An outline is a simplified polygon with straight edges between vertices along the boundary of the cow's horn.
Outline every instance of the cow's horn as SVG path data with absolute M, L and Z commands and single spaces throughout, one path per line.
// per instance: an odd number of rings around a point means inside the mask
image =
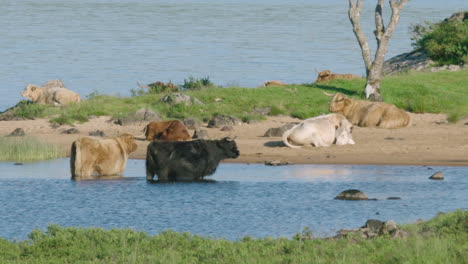
M 137 84 L 140 88 L 144 89 L 142 88 L 148 88 L 148 85 L 142 85 L 138 83 L 140 82 L 137 82 Z
M 321 91 L 326 95 L 332 97 L 336 95 L 334 94 L 330 94 L 324 91 Z
M 317 72 L 315 73 L 319 73 L 317 69 L 315 67 L 314 70 Z

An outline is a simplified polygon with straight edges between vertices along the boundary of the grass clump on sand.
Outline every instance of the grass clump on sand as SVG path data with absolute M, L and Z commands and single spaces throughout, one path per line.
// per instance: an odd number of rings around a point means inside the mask
M 255 108 L 271 107 L 271 115 L 287 115 L 304 119 L 328 112 L 330 98 L 324 95 L 323 91 L 330 93 L 341 92 L 352 98 L 359 99 L 364 99 L 363 88 L 365 84 L 365 79 L 355 79 L 353 80 L 336 80 L 325 83 L 315 84 L 305 84 L 276 87 L 267 87 L 251 88 L 204 86 L 198 89 L 187 89 L 183 92 L 200 100 L 205 104 L 186 106 L 182 104 L 170 105 L 159 101 L 165 94 L 161 93 L 157 94 L 153 93 L 129 97 L 115 97 L 103 95 L 94 96 L 77 104 L 59 107 L 30 104 L 23 104 L 13 110 L 16 115 L 30 118 L 35 117 L 52 117 L 51 122 L 70 124 L 74 122 L 84 122 L 92 115 L 96 116 L 107 115 L 118 117 L 124 117 L 141 108 L 148 108 L 161 114 L 162 118 L 173 119 L 181 119 L 187 117 L 192 117 L 202 120 L 207 120 L 215 114 L 233 115 L 243 120 L 256 119 L 265 119 L 263 115 L 256 115 L 251 112 Z M 382 83 L 382 95 L 385 102 L 393 104 L 400 108 L 413 112 L 448 113 L 450 121 L 455 121 L 468 114 L 468 70 L 457 72 L 412 72 L 396 76 L 385 77 Z
M 66 152 L 58 146 L 51 144 L 40 142 L 38 139 L 30 137 L 0 137 L 0 161 L 13 161 L 18 162 L 31 161 L 35 161 L 59 158 L 66 156 Z
M 257 239 L 246 237 L 238 241 L 205 238 L 187 233 L 180 233 L 172 231 L 166 231 L 154 236 L 127 229 L 117 229 L 105 230 L 98 228 L 64 228 L 51 224 L 45 233 L 36 229 L 30 234 L 28 240 L 11 242 L 0 238 L 0 263 L 7 263 L 463 263 L 468 257 L 468 211 L 458 210 L 448 214 L 439 215 L 428 222 L 403 226 L 411 235 L 406 239 L 392 239 L 388 236 L 383 236 L 370 240 L 355 237 L 347 239 L 300 239 L 298 235 L 291 239 L 281 238 L 276 239 L 270 238 Z

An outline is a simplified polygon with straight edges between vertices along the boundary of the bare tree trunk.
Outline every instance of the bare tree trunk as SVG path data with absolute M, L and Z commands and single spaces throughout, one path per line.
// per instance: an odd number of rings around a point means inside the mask
M 374 57 L 374 60 L 371 59 L 371 52 L 366 38 L 362 31 L 360 23 L 360 15 L 362 8 L 362 0 L 349 0 L 349 10 L 348 14 L 356 37 L 361 48 L 362 54 L 366 69 L 367 79 L 365 90 L 366 98 L 371 100 L 382 101 L 380 89 L 381 82 L 383 75 L 383 67 L 384 59 L 388 49 L 388 44 L 391 36 L 395 28 L 399 21 L 400 12 L 403 7 L 409 0 L 388 0 L 392 9 L 392 14 L 387 28 L 384 27 L 382 12 L 384 4 L 384 0 L 377 0 L 377 3 L 375 11 L 375 19 L 376 29 L 374 32 L 377 43 L 377 50 Z

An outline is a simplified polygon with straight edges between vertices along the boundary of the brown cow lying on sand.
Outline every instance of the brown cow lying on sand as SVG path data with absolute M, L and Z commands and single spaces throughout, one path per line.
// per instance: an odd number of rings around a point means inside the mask
M 323 92 L 328 96 L 332 96 L 333 98 L 329 106 L 329 111 L 336 113 L 342 114 L 354 125 L 362 127 L 394 128 L 408 127 L 411 123 L 411 117 L 408 112 L 398 108 L 394 105 L 381 102 L 374 102 L 363 100 L 356 100 L 348 98 L 343 93 L 330 94 Z
M 318 73 L 318 77 L 317 78 L 316 83 L 321 82 L 323 82 L 338 79 L 351 79 L 360 78 L 359 76 L 351 74 L 335 74 L 328 70 L 324 70 L 324 71 Z
M 160 140 L 179 141 L 187 141 L 191 139 L 191 137 L 185 125 L 181 121 L 177 120 L 173 120 L 169 121 L 159 121 L 161 122 L 154 121 L 150 122 L 144 129 L 146 141 L 147 140 L 151 141 L 156 139 Z
M 65 88 L 59 87 L 47 88 L 38 86 L 30 84 L 21 92 L 21 96 L 27 98 L 36 103 L 40 104 L 63 105 L 73 102 L 80 102 L 80 95 L 72 91 Z
M 264 87 L 273 86 L 287 86 L 288 84 L 282 82 L 282 81 L 277 80 L 274 80 L 270 81 L 265 81 L 264 83 Z
M 114 138 L 98 139 L 86 137 L 81 137 L 74 141 L 71 148 L 70 164 L 72 179 L 89 179 L 93 176 L 101 176 L 116 175 L 124 171 L 129 154 L 133 152 L 137 149 L 137 145 L 134 140 L 133 136 L 129 134 L 123 134 Z

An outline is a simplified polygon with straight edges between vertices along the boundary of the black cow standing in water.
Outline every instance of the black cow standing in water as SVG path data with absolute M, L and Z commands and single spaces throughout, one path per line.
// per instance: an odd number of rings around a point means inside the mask
M 220 140 L 205 140 L 183 141 L 154 141 L 149 144 L 147 150 L 146 166 L 147 180 L 152 182 L 156 173 L 159 181 L 186 181 L 201 180 L 205 176 L 211 175 L 215 172 L 220 161 L 229 158 L 237 158 L 239 155 L 239 151 L 234 140 L 227 138 Z

